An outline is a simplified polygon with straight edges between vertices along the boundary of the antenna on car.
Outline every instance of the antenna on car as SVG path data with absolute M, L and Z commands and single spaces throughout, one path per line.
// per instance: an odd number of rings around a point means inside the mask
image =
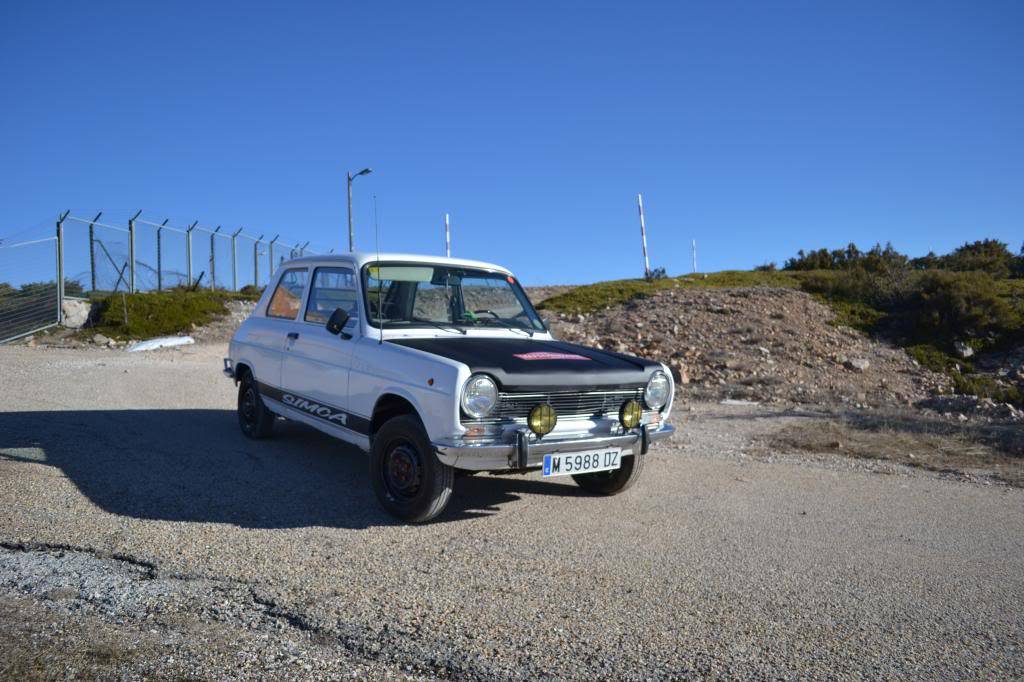
M 374 213 L 375 236 L 377 256 L 378 302 L 378 318 L 380 335 L 379 342 L 380 346 L 383 342 L 383 321 L 382 288 L 380 257 L 379 234 L 379 227 L 377 203 L 377 198 L 375 194 L 373 195 Z

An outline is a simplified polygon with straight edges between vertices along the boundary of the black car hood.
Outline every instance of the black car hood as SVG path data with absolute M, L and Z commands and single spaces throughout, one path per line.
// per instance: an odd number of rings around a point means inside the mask
M 653 372 L 661 368 L 659 363 L 630 356 L 557 341 L 516 338 L 447 337 L 443 338 L 423 338 L 391 339 L 391 343 L 415 349 L 454 360 L 468 366 L 472 372 L 482 372 L 492 375 L 498 382 L 501 390 L 512 392 L 631 388 L 645 385 Z

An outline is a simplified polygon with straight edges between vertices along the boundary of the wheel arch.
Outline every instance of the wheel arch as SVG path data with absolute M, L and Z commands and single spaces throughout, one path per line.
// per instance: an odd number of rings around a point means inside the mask
M 248 361 L 242 360 L 234 364 L 234 378 L 236 384 L 241 382 L 243 378 L 247 375 L 255 376 L 253 369 Z
M 422 422 L 422 417 L 412 400 L 407 396 L 389 390 L 379 396 L 372 410 L 369 436 L 371 441 L 384 423 L 395 417 L 407 414 L 414 416 Z

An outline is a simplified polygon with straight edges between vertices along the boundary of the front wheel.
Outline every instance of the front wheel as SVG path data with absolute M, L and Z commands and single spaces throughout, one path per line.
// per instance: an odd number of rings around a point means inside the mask
M 432 520 L 442 512 L 448 503 L 453 489 L 454 469 L 439 460 L 419 419 L 411 414 L 393 418 L 385 423 L 374 437 L 370 455 L 370 476 L 374 491 L 384 509 L 398 518 L 415 523 Z
M 614 495 L 624 491 L 633 485 L 639 477 L 644 465 L 645 455 L 638 454 L 623 457 L 620 468 L 615 470 L 573 475 L 574 480 L 580 487 L 589 492 L 604 495 Z
M 239 387 L 237 411 L 240 428 L 244 435 L 253 439 L 261 439 L 270 436 L 273 430 L 275 416 L 265 405 L 260 395 L 252 373 L 246 372 L 240 381 Z

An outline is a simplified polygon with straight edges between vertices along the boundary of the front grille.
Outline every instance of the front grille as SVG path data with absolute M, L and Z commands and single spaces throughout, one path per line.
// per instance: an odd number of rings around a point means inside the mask
M 629 399 L 642 400 L 643 388 L 603 391 L 534 393 L 500 393 L 497 408 L 484 421 L 525 420 L 535 405 L 546 402 L 553 407 L 559 419 L 574 417 L 594 417 L 606 414 L 617 415 L 622 404 Z

